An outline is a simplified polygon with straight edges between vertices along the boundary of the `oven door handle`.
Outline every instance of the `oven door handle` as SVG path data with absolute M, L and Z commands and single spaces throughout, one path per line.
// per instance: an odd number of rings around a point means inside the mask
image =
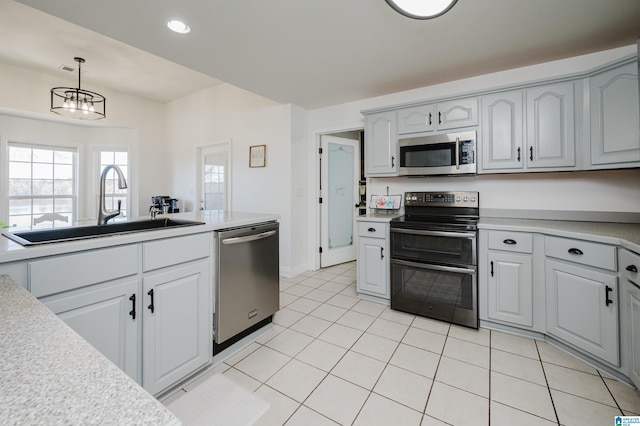
M 437 231 L 419 230 L 395 228 L 391 228 L 390 231 L 392 233 L 398 233 L 414 235 L 437 236 L 449 237 L 460 238 L 475 238 L 477 233 L 469 232 L 457 232 Z
M 442 265 L 419 263 L 413 262 L 396 259 L 391 259 L 390 263 L 406 266 L 422 269 L 426 269 L 442 271 L 449 272 L 455 272 L 468 274 L 475 275 L 477 271 L 474 269 L 459 267 L 446 266 Z

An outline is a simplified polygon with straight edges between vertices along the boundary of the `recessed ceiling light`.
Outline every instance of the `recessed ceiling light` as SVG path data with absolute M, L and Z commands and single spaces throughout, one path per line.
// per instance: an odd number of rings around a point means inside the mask
M 177 20 L 171 20 L 167 22 L 167 24 L 168 28 L 175 32 L 183 34 L 189 33 L 191 29 L 188 25 L 181 21 Z

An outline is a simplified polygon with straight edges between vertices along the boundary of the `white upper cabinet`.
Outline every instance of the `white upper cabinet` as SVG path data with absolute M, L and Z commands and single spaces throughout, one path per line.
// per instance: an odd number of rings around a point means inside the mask
M 452 129 L 475 126 L 478 126 L 478 97 L 460 99 L 436 104 L 437 120 L 436 125 L 438 130 Z
M 591 108 L 590 112 L 591 128 L 591 164 L 593 168 L 624 167 L 640 167 L 640 140 L 638 82 L 638 69 L 636 63 L 630 63 L 620 67 L 600 73 L 590 78 L 589 83 Z
M 405 134 L 470 127 L 478 125 L 478 97 L 467 98 L 424 105 L 409 107 L 398 110 L 398 134 Z
M 397 175 L 397 142 L 396 119 L 396 111 L 388 111 L 386 112 L 375 113 L 366 116 L 365 141 L 365 171 L 367 176 L 392 176 Z
M 398 112 L 398 134 L 407 134 L 431 131 L 435 130 L 434 120 L 435 112 L 435 104 L 429 104 L 427 105 L 423 105 L 400 109 Z
M 510 170 L 514 171 L 524 169 L 524 149 L 523 102 L 523 91 L 513 91 L 483 96 L 481 100 L 482 112 L 481 150 L 482 154 L 481 163 L 481 170 L 495 171 L 500 170 Z
M 576 163 L 575 145 L 576 147 L 575 133 L 574 82 L 567 82 L 527 89 L 526 94 L 527 151 L 525 155 L 527 168 L 532 169 L 550 168 L 559 169 L 570 169 L 575 167 Z

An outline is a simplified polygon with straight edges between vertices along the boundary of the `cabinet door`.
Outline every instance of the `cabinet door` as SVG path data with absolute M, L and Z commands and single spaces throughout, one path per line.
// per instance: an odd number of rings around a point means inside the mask
M 397 175 L 397 154 L 396 111 L 392 111 L 373 114 L 366 116 L 365 143 L 365 153 L 366 159 L 365 166 L 367 175 Z
M 156 395 L 176 382 L 209 363 L 212 355 L 212 306 L 210 266 L 208 261 L 199 261 L 180 267 L 160 271 L 143 279 L 144 302 L 143 343 L 143 387 L 152 394 Z
M 436 126 L 438 130 L 453 129 L 474 126 L 478 126 L 478 98 L 472 98 L 460 99 L 452 101 L 438 103 L 436 106 Z
M 516 254 L 489 251 L 488 304 L 488 318 L 528 327 L 533 326 L 533 297 L 532 274 L 532 256 Z
M 629 307 L 628 312 L 628 317 L 630 328 L 628 337 L 630 338 L 630 348 L 631 352 L 629 376 L 637 388 L 640 388 L 640 288 L 629 282 L 627 285 L 627 292 L 628 298 L 627 302 Z
M 365 238 L 361 237 L 359 241 L 358 260 L 357 289 L 358 292 L 388 299 L 389 295 L 388 260 L 388 253 L 386 239 L 372 238 Z
M 616 276 L 569 264 L 546 259 L 546 270 L 547 327 L 548 333 L 614 365 L 619 366 L 618 317 L 618 289 Z
M 140 320 L 140 302 L 137 296 L 139 291 L 137 278 L 113 283 L 107 283 L 91 290 L 76 291 L 72 294 L 47 300 L 43 299 L 43 303 L 76 332 L 133 379 L 140 383 L 138 375 L 138 324 Z
M 640 161 L 640 136 L 639 115 L 638 84 L 638 70 L 635 62 L 597 75 L 590 79 L 591 127 L 591 162 L 592 166 L 603 165 L 612 165 L 618 167 L 637 167 L 639 164 L 628 164 Z
M 434 121 L 435 105 L 432 104 L 428 105 L 424 105 L 398 110 L 398 134 L 406 134 L 430 131 L 434 131 Z
M 484 96 L 482 100 L 482 155 L 481 170 L 516 169 L 523 169 L 524 163 L 524 151 L 523 142 L 524 138 L 523 113 L 523 95 L 521 91 L 510 92 Z
M 540 168 L 570 168 L 575 167 L 575 122 L 574 99 L 574 87 L 572 82 L 558 84 L 529 89 L 526 91 L 527 123 L 527 142 L 528 146 L 526 155 L 527 167 L 531 169 Z

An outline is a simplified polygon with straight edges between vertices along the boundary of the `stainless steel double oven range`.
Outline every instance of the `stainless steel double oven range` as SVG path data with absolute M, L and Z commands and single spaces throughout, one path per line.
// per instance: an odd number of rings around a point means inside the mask
M 479 215 L 479 194 L 475 192 L 406 192 L 405 197 L 405 215 L 392 220 L 390 224 L 391 308 L 468 327 L 478 328 L 477 252 L 477 226 Z

